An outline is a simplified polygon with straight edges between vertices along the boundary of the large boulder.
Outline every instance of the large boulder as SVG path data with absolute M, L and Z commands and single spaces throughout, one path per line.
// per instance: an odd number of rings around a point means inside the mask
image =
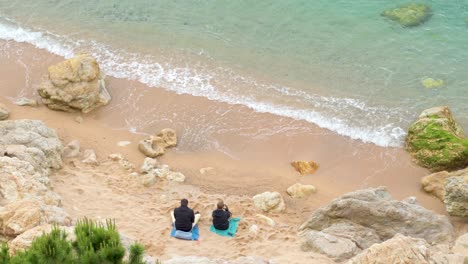
M 397 264 L 440 264 L 461 263 L 463 262 L 453 262 L 450 260 L 463 261 L 462 256 L 454 256 L 450 258 L 437 251 L 436 249 L 432 249 L 428 243 L 424 239 L 420 239 L 397 234 L 391 239 L 379 244 L 375 244 L 350 260 L 347 264 L 384 264 L 388 263 Z
M 258 194 L 253 197 L 254 205 L 265 212 L 269 212 L 278 213 L 283 212 L 285 209 L 285 204 L 283 199 L 280 193 L 276 192 L 263 192 L 265 193 Z
M 417 121 L 410 126 L 406 140 L 406 149 L 419 164 L 433 171 L 450 170 L 448 171 L 464 168 L 468 166 L 468 139 L 464 138 L 463 131 L 461 127 L 455 121 L 448 107 L 437 107 L 425 110 L 422 112 Z
M 9 116 L 9 110 L 4 105 L 0 103 L 0 120 L 4 120 L 8 118 Z
M 413 3 L 411 4 L 403 5 L 397 8 L 386 10 L 380 14 L 381 15 L 397 22 L 406 27 L 410 27 L 419 25 L 427 20 L 431 17 L 431 9 L 428 5 L 424 4 L 419 4 Z
M 468 217 L 468 175 L 464 174 L 466 175 L 460 176 L 456 176 L 448 178 L 445 185 L 445 193 L 444 202 L 448 213 L 453 216 Z
M 37 91 L 42 98 L 42 102 L 51 109 L 69 112 L 79 111 L 87 113 L 100 106 L 108 104 L 111 98 L 105 87 L 104 77 L 101 73 L 99 66 L 95 58 L 87 54 L 83 54 L 48 67 L 48 79 L 40 85 Z
M 414 197 L 400 201 L 394 200 L 384 187 L 366 189 L 348 193 L 334 200 L 328 205 L 316 210 L 311 216 L 300 228 L 303 248 L 315 250 L 315 248 L 310 246 L 315 241 L 310 241 L 311 237 L 316 237 L 317 232 L 333 236 L 338 241 L 352 242 L 356 245 L 354 249 L 350 248 L 341 254 L 330 254 L 329 256 L 341 260 L 349 257 L 351 252 L 357 253 L 373 244 L 390 239 L 398 233 L 426 240 L 431 243 L 451 243 L 453 236 L 453 228 L 446 216 L 438 215 L 418 205 Z
M 438 198 L 442 201 L 444 201 L 445 193 L 445 185 L 448 178 L 453 177 L 464 176 L 468 176 L 468 168 L 465 169 L 451 172 L 443 171 L 437 172 L 424 177 L 423 177 L 421 181 L 423 189 L 427 192 L 432 194 Z
M 162 130 L 156 135 L 151 136 L 147 137 L 140 141 L 138 147 L 141 152 L 146 156 L 152 158 L 162 155 L 165 153 L 166 148 L 173 147 L 177 145 L 177 139 L 176 132 L 172 129 L 167 128 Z

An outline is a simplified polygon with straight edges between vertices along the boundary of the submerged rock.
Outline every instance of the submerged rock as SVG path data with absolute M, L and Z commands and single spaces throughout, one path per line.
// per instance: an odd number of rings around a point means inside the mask
M 381 15 L 395 21 L 399 23 L 403 26 L 408 27 L 417 26 L 428 20 L 431 16 L 431 9 L 428 5 L 424 4 L 417 4 L 413 3 L 413 4 L 404 5 L 397 8 L 386 10 L 380 14 Z
M 280 193 L 276 192 L 263 192 L 265 193 L 258 194 L 253 197 L 254 205 L 258 208 L 266 212 L 270 212 L 277 213 L 283 212 L 285 209 L 285 204 L 283 199 Z
M 295 161 L 291 162 L 291 164 L 295 169 L 297 171 L 302 175 L 309 174 L 313 174 L 318 168 L 319 167 L 318 164 L 313 161 Z
M 461 176 L 455 176 L 451 177 L 446 180 L 445 189 L 445 193 L 444 202 L 448 213 L 453 216 L 468 217 L 468 174 Z
M 426 78 L 421 81 L 422 85 L 426 88 L 436 88 L 440 87 L 444 85 L 444 81 L 441 79 Z
M 9 116 L 9 110 L 4 105 L 0 103 L 0 120 L 4 120 L 8 118 Z
M 79 111 L 87 113 L 100 106 L 108 104 L 111 99 L 110 95 L 105 87 L 104 78 L 101 73 L 99 66 L 95 59 L 91 56 L 87 54 L 83 54 L 49 67 L 48 70 L 48 80 L 41 84 L 38 89 L 38 93 L 42 98 L 43 103 L 53 110 L 57 110 L 69 112 Z
M 160 131 L 161 132 L 154 136 L 150 136 L 140 141 L 138 147 L 140 151 L 146 156 L 152 158 L 159 156 L 164 154 L 166 148 L 173 147 L 177 145 L 177 137 L 175 131 L 172 129 L 167 128 Z
M 448 107 L 442 106 L 424 110 L 417 120 L 410 126 L 406 140 L 406 149 L 417 162 L 422 166 L 428 168 L 433 171 L 452 170 L 468 167 L 468 139 L 464 138 L 463 131 L 461 127 L 455 121 Z
M 453 228 L 446 216 L 438 215 L 418 205 L 414 198 L 398 201 L 393 199 L 384 187 L 355 191 L 344 195 L 334 200 L 327 206 L 317 209 L 307 221 L 300 227 L 303 249 L 315 250 L 323 253 L 315 241 L 310 241 L 311 238 L 321 237 L 332 243 L 332 241 L 340 241 L 344 248 L 337 248 L 337 252 L 326 251 L 328 256 L 341 260 L 348 258 L 373 244 L 390 239 L 398 233 L 424 239 L 430 243 L 451 243 L 453 236 Z M 333 250 L 333 246 L 327 249 Z M 353 243 L 354 247 L 349 243 Z

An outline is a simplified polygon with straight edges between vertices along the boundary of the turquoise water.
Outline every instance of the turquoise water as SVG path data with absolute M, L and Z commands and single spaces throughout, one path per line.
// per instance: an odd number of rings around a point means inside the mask
M 384 146 L 401 146 L 407 127 L 424 108 L 448 104 L 464 127 L 468 128 L 468 7 L 468 0 L 445 0 L 423 1 L 433 8 L 433 16 L 425 24 L 412 28 L 405 28 L 380 16 L 381 11 L 409 2 L 376 0 L 336 1 L 278 1 L 145 1 L 141 0 L 125 1 L 53 1 L 38 0 L 10 1 L 0 0 L 0 39 L 28 42 L 66 57 L 84 49 L 97 56 L 107 74 L 117 77 L 138 80 L 151 86 L 160 87 L 180 93 L 187 93 L 233 104 L 243 104 L 255 110 L 306 120 L 346 136 Z M 444 79 L 445 86 L 435 89 L 427 89 L 420 82 L 426 78 Z

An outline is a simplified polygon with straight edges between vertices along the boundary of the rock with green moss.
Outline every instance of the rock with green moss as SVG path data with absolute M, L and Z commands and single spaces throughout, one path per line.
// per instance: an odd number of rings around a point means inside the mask
M 464 137 L 462 128 L 455 121 L 448 107 L 442 106 L 424 110 L 417 120 L 410 126 L 406 140 L 406 149 L 420 165 L 434 171 L 449 170 L 447 171 L 468 167 L 468 140 Z
M 404 5 L 394 9 L 385 10 L 381 15 L 397 22 L 406 27 L 411 27 L 420 25 L 431 17 L 431 9 L 428 5 L 424 4 L 418 4 L 415 3 L 411 4 Z

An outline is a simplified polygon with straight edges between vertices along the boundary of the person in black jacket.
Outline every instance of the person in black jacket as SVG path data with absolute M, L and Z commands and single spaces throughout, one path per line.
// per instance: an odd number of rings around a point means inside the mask
M 219 201 L 217 204 L 217 209 L 213 211 L 212 215 L 214 227 L 219 230 L 227 230 L 229 227 L 229 219 L 232 215 L 227 206 L 228 205 L 225 205 L 223 201 Z
M 193 227 L 197 224 L 199 220 L 201 215 L 198 212 L 194 213 L 193 210 L 188 207 L 188 200 L 186 199 L 182 199 L 181 202 L 181 206 L 177 208 L 172 212 L 171 211 L 172 221 L 177 231 L 178 230 L 179 230 L 187 232 L 191 231 Z

